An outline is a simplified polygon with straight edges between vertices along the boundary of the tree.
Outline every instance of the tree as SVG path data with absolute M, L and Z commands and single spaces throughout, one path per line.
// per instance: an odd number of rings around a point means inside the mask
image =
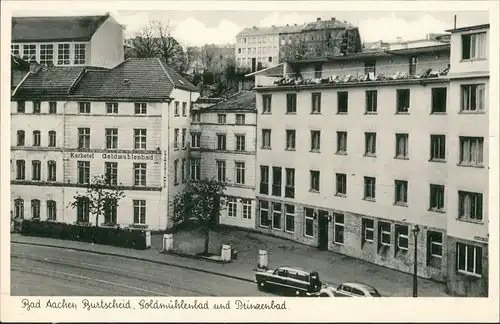
M 205 237 L 205 241 L 203 254 L 207 255 L 209 246 L 209 233 L 214 220 L 218 217 L 220 210 L 224 209 L 225 203 L 222 198 L 227 185 L 214 179 L 205 179 L 203 180 L 190 182 L 184 190 L 175 195 L 172 204 L 174 216 L 172 221 L 177 222 L 187 221 L 193 218 L 197 220 L 202 227 Z
M 88 185 L 84 193 L 77 192 L 73 198 L 75 199 L 70 204 L 71 208 L 75 208 L 80 204 L 82 200 L 86 200 L 88 204 L 89 213 L 93 214 L 96 218 L 94 226 L 99 227 L 99 216 L 103 215 L 111 209 L 117 207 L 119 200 L 125 197 L 124 191 L 115 185 L 112 185 L 107 176 L 98 175 L 93 178 Z

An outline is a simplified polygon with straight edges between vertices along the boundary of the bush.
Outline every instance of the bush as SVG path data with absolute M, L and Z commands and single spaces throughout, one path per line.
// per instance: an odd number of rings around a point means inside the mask
M 47 221 L 29 220 L 23 220 L 21 231 L 21 235 L 52 238 L 100 244 L 126 248 L 130 248 L 142 250 L 146 249 L 146 232 L 143 230 L 135 230 L 115 228 L 98 227 L 77 225 Z

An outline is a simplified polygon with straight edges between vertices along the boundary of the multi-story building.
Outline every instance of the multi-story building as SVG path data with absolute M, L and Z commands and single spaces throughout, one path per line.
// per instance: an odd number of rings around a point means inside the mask
M 207 44 L 200 47 L 190 47 L 187 49 L 187 53 L 189 64 L 188 70 L 190 73 L 197 74 L 205 71 L 216 72 L 220 72 L 224 70 L 224 68 L 231 64 L 235 63 L 235 44 Z
M 124 29 L 110 14 L 99 16 L 46 17 L 12 17 L 12 30 L 11 53 L 29 62 L 37 62 L 43 65 L 68 66 L 91 66 L 111 68 L 123 61 L 124 57 Z
M 246 28 L 244 29 L 236 35 L 236 40 L 235 55 L 237 67 L 244 69 L 249 69 L 253 72 L 269 66 L 275 65 L 278 63 L 279 53 L 279 33 L 283 27 L 274 25 L 270 27 L 258 27 Z
M 111 69 L 74 67 L 43 67 L 27 76 L 18 86 L 12 95 L 11 114 L 12 141 L 11 146 L 11 194 L 13 215 L 17 218 L 34 218 L 72 223 L 95 223 L 84 199 L 74 210 L 69 205 L 78 191 L 83 191 L 94 176 L 106 175 L 112 184 L 124 190 L 125 196 L 114 208 L 109 208 L 102 222 L 151 229 L 165 229 L 171 220 L 168 216 L 172 197 L 185 186 L 188 169 L 188 134 L 191 103 L 198 98 L 197 89 L 172 69 L 157 59 L 129 59 Z
M 256 75 L 257 109 L 257 227 L 262 232 L 280 236 L 406 272 L 413 272 L 413 254 L 417 248 L 418 275 L 447 283 L 450 294 L 487 297 L 488 175 L 488 25 L 452 30 L 451 44 L 361 53 L 345 56 L 289 61 L 278 67 L 283 74 L 277 77 L 268 71 Z
M 191 165 L 198 166 L 191 175 L 193 180 L 208 178 L 217 180 L 226 183 L 226 201 L 225 208 L 221 211 L 218 222 L 222 224 L 251 228 L 255 228 L 255 183 L 256 121 L 255 93 L 248 91 L 242 91 L 226 99 L 208 107 L 192 110 L 192 120 L 190 130 Z

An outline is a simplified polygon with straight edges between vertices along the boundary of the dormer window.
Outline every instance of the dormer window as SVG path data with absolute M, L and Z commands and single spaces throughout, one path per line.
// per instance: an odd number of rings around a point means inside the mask
M 486 33 L 485 32 L 481 33 L 468 34 L 462 35 L 462 59 L 464 60 L 473 59 L 477 59 L 486 58 Z

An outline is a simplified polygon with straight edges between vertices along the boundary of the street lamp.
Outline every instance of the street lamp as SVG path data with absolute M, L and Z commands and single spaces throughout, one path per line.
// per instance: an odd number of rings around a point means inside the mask
M 418 247 L 417 240 L 420 229 L 418 225 L 416 225 L 412 228 L 412 232 L 414 235 L 414 245 L 415 243 L 414 250 L 414 264 L 413 283 L 413 297 L 417 297 L 417 253 Z

